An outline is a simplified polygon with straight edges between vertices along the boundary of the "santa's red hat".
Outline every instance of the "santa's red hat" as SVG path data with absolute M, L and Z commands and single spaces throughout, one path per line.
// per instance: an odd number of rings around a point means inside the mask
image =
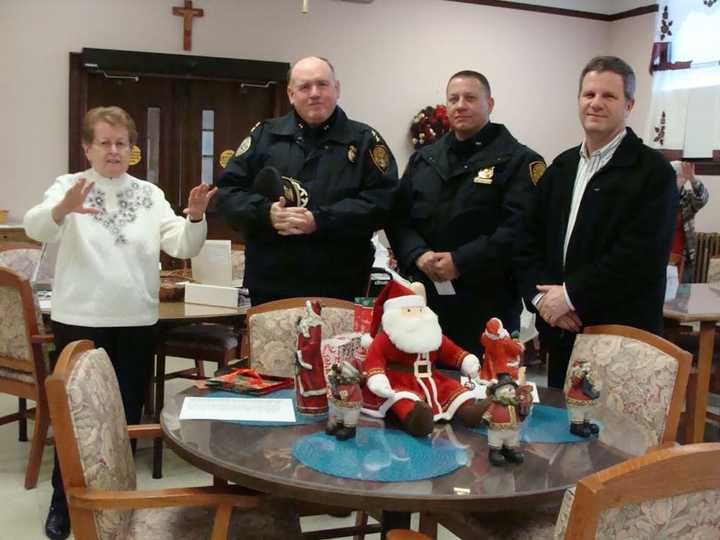
M 486 333 L 493 335 L 497 335 L 503 327 L 501 320 L 499 318 L 493 317 L 487 321 L 486 326 Z
M 388 282 L 375 299 L 373 312 L 370 329 L 370 336 L 375 337 L 379 330 L 384 312 L 395 309 L 413 307 L 426 307 L 426 301 L 424 296 L 416 294 L 413 290 L 397 281 L 393 280 Z

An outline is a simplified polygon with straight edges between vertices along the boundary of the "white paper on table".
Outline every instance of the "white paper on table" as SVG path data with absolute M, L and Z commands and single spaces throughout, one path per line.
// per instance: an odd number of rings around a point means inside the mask
M 185 397 L 179 417 L 180 420 L 194 420 L 198 419 L 240 421 L 277 422 L 295 422 L 296 419 L 292 399 L 281 399 L 231 398 Z
M 192 258 L 192 271 L 193 279 L 198 282 L 204 284 L 227 286 L 231 286 L 232 278 L 231 240 L 206 240 L 200 252 L 197 256 Z
M 433 282 L 436 289 L 438 295 L 455 295 L 456 293 L 451 281 L 447 280 L 449 281 L 444 281 L 440 282 L 436 281 Z
M 488 384 L 478 384 L 474 381 L 475 387 L 471 392 L 475 395 L 476 399 L 484 399 L 486 396 L 486 392 Z M 540 403 L 539 395 L 536 384 L 536 383 L 529 381 L 525 383 L 533 388 L 532 389 L 531 394 L 533 398 L 533 403 Z M 463 386 L 468 381 L 468 377 L 464 376 L 461 376 L 460 381 Z

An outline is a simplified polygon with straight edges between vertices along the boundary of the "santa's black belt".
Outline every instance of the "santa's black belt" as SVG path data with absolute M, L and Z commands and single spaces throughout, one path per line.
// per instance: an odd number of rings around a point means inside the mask
M 391 365 L 393 367 L 387 367 L 386 370 L 406 373 L 410 373 L 419 378 L 430 378 L 432 375 L 432 365 L 428 362 L 426 363 L 417 363 L 412 366 Z

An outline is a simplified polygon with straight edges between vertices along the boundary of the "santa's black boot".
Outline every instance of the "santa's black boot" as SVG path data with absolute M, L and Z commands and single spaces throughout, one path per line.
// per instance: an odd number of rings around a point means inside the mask
M 350 439 L 356 437 L 356 428 L 354 427 L 344 426 L 337 431 L 335 435 L 336 439 L 342 441 Z
M 585 421 L 583 425 L 587 428 L 592 435 L 597 435 L 599 432 L 599 426 L 596 424 L 589 421 Z
M 501 451 L 506 461 L 518 464 L 523 463 L 524 459 L 524 454 L 517 449 L 518 448 L 503 447 Z
M 428 435 L 433 431 L 434 423 L 433 413 L 431 407 L 422 401 L 417 401 L 414 407 L 407 415 L 402 422 L 404 429 L 411 435 L 417 437 L 423 437 Z
M 503 466 L 506 462 L 505 458 L 502 453 L 501 449 L 493 448 L 489 449 L 488 457 L 490 464 L 494 466 Z
M 335 421 L 335 422 L 331 421 L 326 425 L 325 432 L 326 434 L 331 435 L 335 435 L 343 426 L 342 422 Z
M 591 436 L 590 428 L 586 427 L 584 423 L 576 423 L 572 422 L 570 426 L 570 433 L 580 437 L 587 438 Z

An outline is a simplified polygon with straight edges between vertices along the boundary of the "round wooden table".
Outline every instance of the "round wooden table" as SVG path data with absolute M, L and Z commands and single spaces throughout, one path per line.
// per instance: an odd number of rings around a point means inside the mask
M 184 396 L 203 396 L 208 391 L 192 388 L 168 399 L 160 418 L 167 444 L 179 455 L 192 464 L 216 477 L 260 491 L 294 499 L 383 513 L 383 528 L 408 528 L 410 512 L 434 512 L 493 511 L 517 507 L 529 508 L 559 504 L 564 491 L 585 476 L 623 461 L 633 454 L 644 453 L 645 448 L 619 450 L 612 442 L 621 440 L 631 445 L 635 438 L 623 432 L 634 429 L 619 418 L 605 417 L 598 411 L 608 436 L 577 443 L 543 443 L 523 444 L 526 460 L 522 465 L 490 466 L 487 457 L 488 449 L 486 436 L 454 424 L 438 424 L 431 437 L 444 438 L 467 451 L 467 464 L 444 476 L 412 482 L 378 482 L 346 479 L 320 473 L 299 462 L 292 455 L 293 445 L 298 438 L 324 429 L 324 422 L 286 427 L 261 427 L 222 421 L 200 420 L 178 420 Z M 541 400 L 546 405 L 564 406 L 563 394 L 558 390 L 540 389 Z M 383 427 L 382 421 L 363 417 L 359 427 Z

